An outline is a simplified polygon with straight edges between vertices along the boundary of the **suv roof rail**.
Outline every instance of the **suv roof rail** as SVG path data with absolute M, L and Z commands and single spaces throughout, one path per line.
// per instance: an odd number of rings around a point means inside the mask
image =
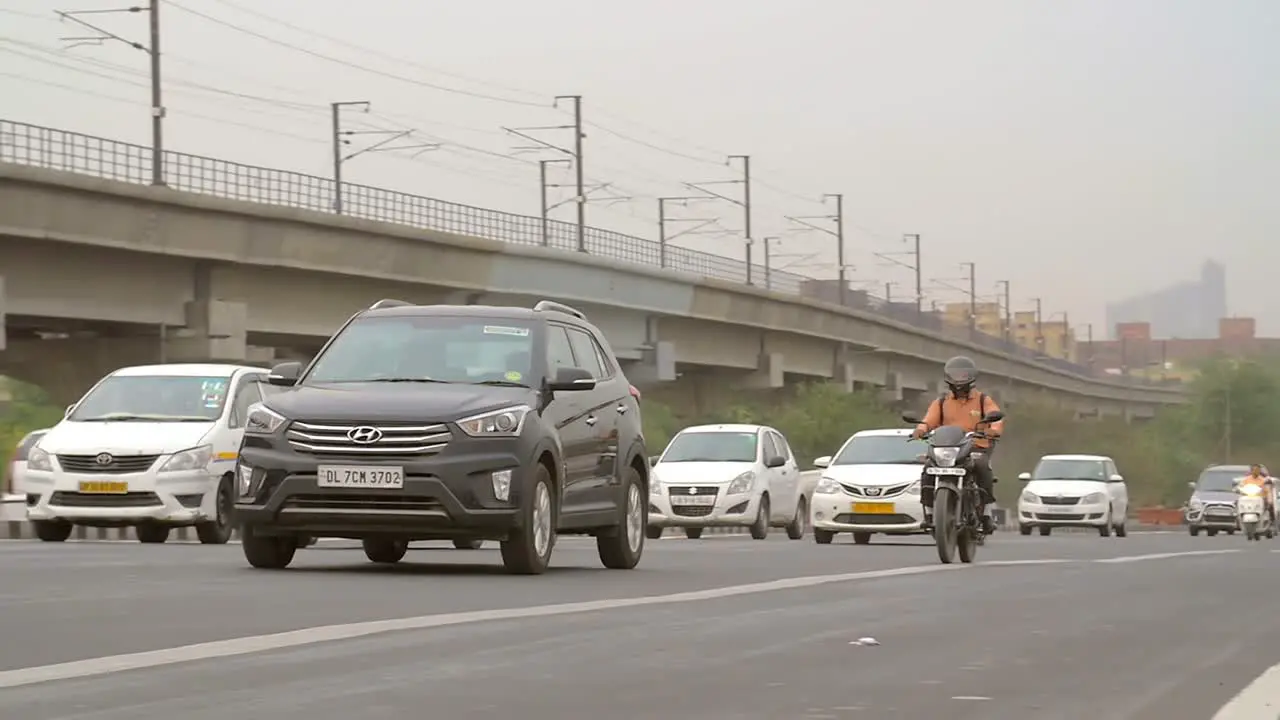
M 385 298 L 374 303 L 367 309 L 372 310 L 395 307 L 406 307 L 413 306 L 413 303 L 395 299 Z
M 587 319 L 584 313 L 572 307 L 565 304 L 549 300 L 541 300 L 533 307 L 534 311 L 552 311 L 564 313 L 575 317 L 582 320 Z

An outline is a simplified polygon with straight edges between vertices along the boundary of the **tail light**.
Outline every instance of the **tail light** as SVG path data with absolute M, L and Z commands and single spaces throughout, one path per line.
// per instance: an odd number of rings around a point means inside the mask
M 628 387 L 630 394 L 638 403 L 641 399 L 641 392 L 633 385 Z

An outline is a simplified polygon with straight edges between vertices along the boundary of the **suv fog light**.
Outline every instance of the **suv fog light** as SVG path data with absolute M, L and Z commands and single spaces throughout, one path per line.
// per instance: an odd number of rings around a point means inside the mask
M 237 474 L 239 489 L 239 495 L 243 497 L 249 496 L 253 477 L 253 467 L 241 463 L 237 468 Z
M 512 470 L 508 469 L 492 473 L 491 478 L 492 486 L 494 495 L 497 500 L 504 502 L 509 501 L 512 475 Z

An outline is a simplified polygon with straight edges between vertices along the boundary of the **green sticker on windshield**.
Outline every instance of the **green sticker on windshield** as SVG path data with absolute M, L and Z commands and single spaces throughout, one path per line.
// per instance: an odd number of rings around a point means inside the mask
M 510 382 L 520 382 L 523 377 L 521 373 L 516 371 L 509 371 L 505 373 L 505 379 Z

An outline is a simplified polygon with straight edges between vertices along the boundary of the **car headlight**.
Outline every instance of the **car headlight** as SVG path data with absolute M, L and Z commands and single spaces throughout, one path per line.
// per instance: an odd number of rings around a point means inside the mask
M 753 471 L 746 471 L 734 478 L 730 483 L 726 491 L 728 495 L 746 493 L 751 490 L 756 476 Z
M 1193 511 L 1199 511 L 1203 509 L 1204 505 L 1202 501 L 1196 498 L 1192 498 L 1188 504 L 1188 508 Z
M 905 494 L 914 495 L 921 495 L 921 481 L 917 481 L 905 490 Z
M 188 471 L 207 467 L 212 459 L 212 446 L 206 445 L 174 453 L 160 468 L 160 472 Z
M 663 482 L 660 478 L 653 476 L 650 483 L 650 493 L 653 495 L 661 495 L 664 489 Z
M 31 450 L 28 455 L 27 466 L 28 470 L 43 471 L 53 471 L 51 454 L 37 447 Z
M 842 491 L 838 482 L 832 478 L 823 476 L 819 481 L 815 487 L 815 493 L 820 494 L 838 494 Z
M 1040 498 L 1034 494 L 1028 491 L 1023 491 L 1020 496 L 1020 500 L 1027 503 L 1036 504 L 1040 502 Z
M 1100 492 L 1094 492 L 1096 493 L 1091 493 L 1083 497 L 1081 501 L 1082 504 L 1094 504 L 1103 502 L 1106 498 L 1105 494 Z
M 255 435 L 272 435 L 287 421 L 285 417 L 271 410 L 263 404 L 259 403 L 251 406 L 247 414 L 245 426 L 245 433 Z
M 463 432 L 472 437 L 512 437 L 517 436 L 521 433 L 526 417 L 531 410 L 529 406 L 520 405 L 487 412 L 458 421 L 458 425 Z
M 941 467 L 951 467 L 955 466 L 957 457 L 959 452 L 959 448 L 951 447 L 940 447 L 938 448 L 931 448 L 930 452 L 937 465 Z

